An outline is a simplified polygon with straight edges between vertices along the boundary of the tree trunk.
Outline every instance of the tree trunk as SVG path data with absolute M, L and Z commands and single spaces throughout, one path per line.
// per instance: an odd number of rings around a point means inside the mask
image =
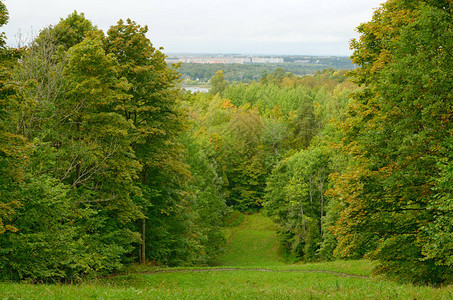
M 306 230 L 306 225 L 304 215 L 303 205 L 301 202 L 301 212 L 302 220 L 303 230 L 304 240 L 305 242 Z
M 141 244 L 139 248 L 139 262 L 140 264 L 144 264 L 146 260 L 146 216 L 142 219 L 141 234 Z M 142 170 L 141 177 L 142 175 L 142 184 L 145 185 L 146 183 L 147 166 L 145 165 Z
M 321 196 L 320 194 L 321 199 L 320 202 L 321 206 L 320 217 L 320 228 L 321 240 L 323 237 L 323 222 L 324 206 L 324 202 L 323 187 L 324 181 L 321 173 L 320 180 L 320 190 Z
M 309 191 L 310 201 L 310 205 L 313 212 L 313 205 L 312 201 L 313 197 L 312 188 L 312 179 L 313 175 L 311 174 L 310 173 L 309 182 Z
M 139 251 L 139 262 L 140 264 L 144 264 L 146 259 L 145 242 L 146 241 L 145 237 L 146 221 L 144 217 L 142 220 L 142 239 Z

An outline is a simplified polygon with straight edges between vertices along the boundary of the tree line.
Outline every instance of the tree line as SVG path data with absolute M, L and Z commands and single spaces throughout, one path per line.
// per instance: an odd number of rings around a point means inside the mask
M 286 62 L 282 63 L 252 64 L 209 64 L 187 63 L 181 63 L 177 69 L 181 76 L 184 85 L 194 85 L 209 84 L 209 80 L 219 70 L 223 71 L 225 79 L 230 83 L 237 82 L 250 83 L 253 81 L 257 81 L 265 74 L 273 73 L 276 69 L 281 68 L 286 72 L 291 73 L 297 76 L 302 76 L 315 73 L 317 71 L 328 68 L 339 69 L 354 69 L 354 64 L 344 56 L 340 58 L 318 58 L 322 61 L 318 63 L 312 61 L 308 63 Z M 295 58 L 289 57 L 283 57 L 289 60 L 295 60 Z
M 184 135 L 186 121 L 179 103 L 179 90 L 174 87 L 179 74 L 167 67 L 164 54 L 153 46 L 146 36 L 147 28 L 129 20 L 121 20 L 104 33 L 82 15 L 75 12 L 54 26 L 46 27 L 27 48 L 13 49 L 6 47 L 2 36 L 1 52 L 0 161 L 1 176 L 0 233 L 0 271 L 2 279 L 73 280 L 86 276 L 110 273 L 133 261 L 151 261 L 170 265 L 207 263 L 217 251 L 223 237 L 219 229 L 223 215 L 228 212 L 222 193 L 216 189 L 216 179 L 211 166 L 204 158 L 193 138 Z M 1 3 L 2 25 L 7 21 L 7 9 Z M 203 179 L 195 170 L 209 177 Z

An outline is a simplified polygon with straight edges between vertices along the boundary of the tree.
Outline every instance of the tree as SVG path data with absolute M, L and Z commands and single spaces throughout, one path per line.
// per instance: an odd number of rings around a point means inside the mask
M 86 19 L 83 13 L 78 13 L 75 11 L 64 19 L 60 19 L 60 21 L 57 25 L 48 27 L 41 31 L 34 43 L 39 45 L 41 42 L 48 43 L 50 38 L 54 44 L 61 46 L 66 50 L 80 43 L 88 36 L 102 35 L 102 31 L 98 30 L 96 26 L 94 26 L 90 20 Z
M 21 97 L 19 89 L 12 81 L 12 70 L 20 56 L 20 51 L 16 49 L 11 49 L 6 46 L 4 33 L 0 33 L 0 175 L 0 235 L 7 231 L 17 231 L 17 228 L 10 223 L 15 217 L 15 212 L 22 204 L 18 201 L 19 189 L 19 184 L 24 178 L 24 165 L 30 153 L 30 146 L 24 137 L 18 134 L 14 125 L 18 117 L 15 111 L 19 104 Z M 8 12 L 5 5 L 0 0 L 0 28 L 8 22 Z
M 310 144 L 311 140 L 315 135 L 319 129 L 317 125 L 316 118 L 314 112 L 314 106 L 313 99 L 307 95 L 305 95 L 302 100 L 289 125 L 289 126 L 294 137 L 293 138 L 294 148 L 307 148 Z
M 64 153 L 73 163 L 66 172 L 64 181 L 69 183 L 78 190 L 79 201 L 83 201 L 85 190 L 89 195 L 93 190 L 97 192 L 96 201 L 100 202 L 112 199 L 109 206 L 122 221 L 126 223 L 138 217 L 135 205 L 131 202 L 130 195 L 137 192 L 134 181 L 137 176 L 141 166 L 135 157 L 131 144 L 131 137 L 129 133 L 133 130 L 133 126 L 121 115 L 114 111 L 116 106 L 127 97 L 126 91 L 131 87 L 123 80 L 118 78 L 117 63 L 113 56 L 105 53 L 100 39 L 85 39 L 84 41 L 70 48 L 68 52 L 68 63 L 66 69 L 66 75 L 70 83 L 67 92 L 67 118 L 63 124 L 64 139 L 62 144 L 72 150 L 72 155 Z M 87 194 L 87 202 L 91 198 Z
M 175 71 L 168 68 L 165 60 L 165 56 L 160 50 L 156 50 L 146 35 L 148 30 L 147 26 L 141 26 L 128 19 L 125 23 L 122 19 L 108 30 L 104 43 L 106 52 L 114 56 L 119 64 L 119 74 L 127 80 L 131 87 L 128 91 L 128 96 L 115 106 L 115 110 L 120 113 L 134 125 L 132 147 L 142 167 L 140 174 L 140 180 L 137 185 L 146 191 L 138 200 L 145 217 L 141 222 L 142 240 L 139 255 L 141 264 L 145 261 L 146 252 L 152 253 L 153 249 L 145 249 L 147 232 L 151 237 L 155 232 L 146 231 L 146 218 L 151 219 L 155 218 L 151 224 L 158 224 L 164 216 L 162 211 L 166 211 L 172 215 L 178 212 L 174 209 L 179 205 L 182 183 L 189 173 L 186 166 L 183 162 L 183 152 L 181 144 L 175 139 L 183 127 L 182 115 L 176 106 L 179 95 L 175 85 L 178 75 Z M 154 237 L 155 242 L 160 239 Z
M 191 175 L 190 179 L 187 183 L 185 190 L 191 195 L 192 209 L 195 216 L 194 222 L 195 226 L 195 230 L 198 234 L 197 238 L 200 245 L 197 252 L 193 254 L 191 260 L 200 263 L 206 263 L 211 261 L 220 252 L 221 248 L 225 241 L 225 235 L 221 229 L 224 220 L 230 211 L 226 204 L 223 179 L 216 172 L 215 160 L 208 156 L 210 145 L 205 143 L 204 139 L 186 135 L 181 136 L 186 149 L 186 162 L 190 167 Z
M 228 196 L 227 203 L 242 211 L 257 209 L 261 206 L 261 200 L 264 190 L 266 170 L 264 163 L 264 150 L 261 144 L 261 138 L 264 126 L 262 119 L 257 110 L 246 105 L 233 111 L 229 122 L 224 129 L 224 135 L 226 139 L 228 157 L 225 163 L 227 170 L 226 174 L 228 178 L 230 194 Z
M 223 95 L 223 91 L 225 90 L 228 85 L 228 83 L 224 78 L 223 71 L 221 70 L 219 70 L 211 77 L 210 82 L 211 87 L 210 92 L 211 94 L 215 95 L 218 93 L 221 95 Z
M 330 152 L 327 147 L 312 146 L 306 150 L 302 150 L 277 165 L 269 179 L 264 200 L 264 206 L 266 213 L 282 226 L 282 240 L 288 252 L 296 259 L 311 260 L 318 259 L 318 250 L 324 234 L 324 228 L 325 208 L 329 200 L 324 196 L 328 183 L 328 176 L 330 172 Z
M 345 205 L 335 228 L 341 253 L 346 256 L 356 253 L 367 253 L 381 263 L 378 271 L 410 280 L 422 282 L 441 282 L 451 277 L 451 252 L 439 244 L 449 233 L 450 227 L 445 225 L 448 220 L 452 221 L 452 211 L 449 205 L 449 188 L 442 184 L 448 176 L 448 167 L 451 163 L 450 151 L 452 126 L 452 87 L 451 74 L 453 59 L 450 49 L 453 45 L 452 28 L 451 1 L 414 1 L 390 0 L 375 12 L 372 21 L 357 27 L 362 36 L 351 44 L 354 51 L 353 60 L 360 67 L 351 73 L 355 81 L 365 87 L 355 95 L 347 119 L 342 125 L 345 135 L 343 151 L 353 158 L 346 171 L 338 176 L 332 193 Z M 434 255 L 432 249 L 437 244 L 447 258 Z M 436 199 L 443 199 L 442 204 Z
M 131 87 L 118 76 L 118 65 L 114 56 L 105 54 L 101 36 L 86 39 L 67 49 L 56 44 L 51 30 L 47 30 L 32 45 L 15 67 L 14 76 L 19 85 L 22 96 L 12 110 L 10 116 L 17 116 L 10 125 L 24 135 L 34 147 L 23 169 L 25 178 L 18 182 L 19 192 L 15 195 L 20 204 L 12 221 L 15 228 L 14 232 L 1 236 L 2 250 L 0 257 L 2 273 L 12 279 L 32 278 L 38 280 L 73 280 L 85 275 L 105 273 L 120 269 L 132 250 L 131 244 L 137 241 L 137 236 L 129 228 L 131 222 L 141 216 L 140 212 L 132 201 L 132 197 L 140 192 L 134 182 L 141 167 L 137 161 L 131 146 L 133 125 L 115 111 L 116 103 L 128 95 L 124 92 Z M 30 253 L 32 257 L 26 257 L 23 252 Z M 15 149 L 16 155 L 21 153 Z

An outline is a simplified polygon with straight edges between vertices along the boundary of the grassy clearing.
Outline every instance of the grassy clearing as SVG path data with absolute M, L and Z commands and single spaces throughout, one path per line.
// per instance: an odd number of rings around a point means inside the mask
M 373 262 L 366 260 L 351 260 L 349 261 L 340 260 L 336 261 L 326 262 L 321 262 L 306 264 L 301 263 L 293 265 L 286 265 L 281 269 L 285 269 L 308 270 L 333 271 L 355 275 L 366 276 L 370 276 L 371 273 L 375 265 Z
M 102 298 L 129 299 L 141 298 L 158 299 L 322 299 L 453 299 L 453 287 L 446 287 L 439 289 L 427 287 L 415 287 L 411 285 L 403 285 L 383 280 L 345 277 L 324 273 L 302 273 L 278 271 L 271 272 L 255 271 L 209 271 L 199 272 L 183 271 L 181 272 L 141 274 L 132 274 L 114 277 L 76 286 L 72 285 L 52 285 L 0 284 L 0 294 L 2 298 L 47 299 L 76 299 L 85 298 L 98 299 Z
M 279 245 L 276 231 L 277 227 L 270 219 L 258 214 L 246 215 L 233 227 L 227 227 L 225 231 L 228 241 L 225 253 L 219 256 L 215 262 L 215 265 L 232 266 L 267 266 L 284 265 L 279 255 Z
M 374 264 L 364 260 L 327 262 L 289 265 L 283 263 L 278 255 L 278 244 L 274 226 L 270 220 L 259 215 L 250 215 L 235 219 L 232 226 L 226 229 L 229 238 L 228 249 L 217 261 L 225 266 L 197 268 L 163 268 L 144 265 L 132 267 L 127 274 L 98 279 L 77 285 L 39 285 L 11 283 L 0 283 L 0 299 L 209 299 L 453 299 L 453 286 L 438 288 L 405 285 L 370 275 Z M 224 265 L 233 266 L 236 270 L 230 270 Z M 364 278 L 346 275 L 369 276 Z M 251 270 L 256 267 L 261 270 Z

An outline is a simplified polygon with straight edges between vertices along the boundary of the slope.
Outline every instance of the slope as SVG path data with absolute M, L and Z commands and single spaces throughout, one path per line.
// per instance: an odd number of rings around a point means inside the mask
M 232 266 L 265 266 L 280 265 L 284 264 L 279 254 L 279 243 L 277 233 L 278 227 L 268 218 L 260 214 L 245 215 L 233 214 L 234 218 L 230 223 L 235 224 L 235 226 L 226 227 L 225 232 L 227 236 L 227 244 L 225 248 L 225 252 L 218 257 L 215 261 L 215 265 Z

